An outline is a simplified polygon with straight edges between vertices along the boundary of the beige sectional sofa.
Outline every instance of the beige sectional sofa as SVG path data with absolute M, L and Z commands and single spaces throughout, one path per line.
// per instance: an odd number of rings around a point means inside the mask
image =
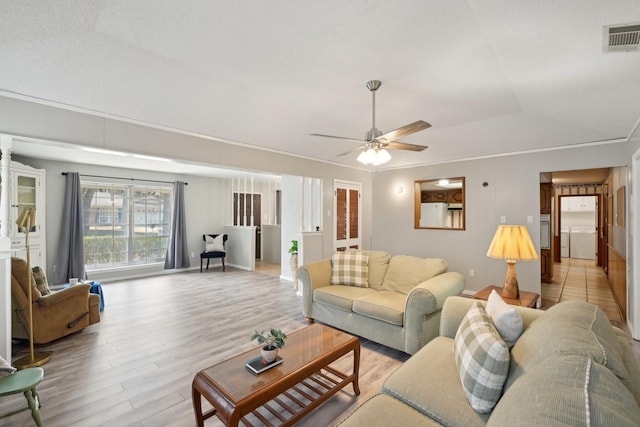
M 349 251 L 345 253 L 336 253 L 332 258 L 301 266 L 297 272 L 302 285 L 303 313 L 311 323 L 315 320 L 399 350 L 412 354 L 438 335 L 441 308 L 447 297 L 460 294 L 466 285 L 462 274 L 447 271 L 447 263 L 441 259 L 430 259 L 401 255 L 392 256 L 382 251 Z M 342 258 L 351 257 L 356 253 L 360 259 L 345 261 L 351 269 L 357 270 L 356 275 L 360 274 L 360 279 L 350 276 L 351 271 L 341 275 L 336 271 Z
M 408 360 L 386 380 L 380 393 L 368 400 L 341 423 L 341 427 L 370 425 L 389 426 L 516 426 L 520 425 L 543 426 L 640 426 L 640 371 L 631 351 L 628 338 L 622 330 L 612 327 L 603 311 L 594 305 L 578 301 L 563 302 L 545 311 L 516 307 L 524 323 L 524 331 L 509 352 L 508 373 L 499 400 L 491 412 L 479 413 L 472 409 L 463 388 L 455 360 L 454 339 L 460 324 L 472 305 L 479 301 L 461 297 L 447 298 L 442 311 L 440 336 L 430 342 Z

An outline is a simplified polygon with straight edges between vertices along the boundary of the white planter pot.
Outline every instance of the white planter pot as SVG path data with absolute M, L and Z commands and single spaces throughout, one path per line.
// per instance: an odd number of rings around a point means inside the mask
M 278 352 L 279 348 L 276 348 L 272 350 L 268 350 L 263 347 L 261 351 L 262 358 L 268 362 L 270 362 L 276 359 Z
M 293 285 L 295 290 L 297 291 L 298 289 L 298 254 L 292 254 L 290 260 L 290 266 L 292 271 Z

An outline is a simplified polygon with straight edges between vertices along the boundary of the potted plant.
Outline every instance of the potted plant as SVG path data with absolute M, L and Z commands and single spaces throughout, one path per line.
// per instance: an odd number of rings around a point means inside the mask
M 292 275 L 294 288 L 297 292 L 298 288 L 298 276 L 297 272 L 298 266 L 298 240 L 291 240 L 291 246 L 288 251 L 289 254 L 291 254 L 290 262 L 290 266 L 292 270 Z
M 250 340 L 257 340 L 259 344 L 263 345 L 261 352 L 262 357 L 268 362 L 274 361 L 278 354 L 278 350 L 284 347 L 287 336 L 285 333 L 278 329 L 268 329 L 270 330 L 258 332 L 256 329 Z

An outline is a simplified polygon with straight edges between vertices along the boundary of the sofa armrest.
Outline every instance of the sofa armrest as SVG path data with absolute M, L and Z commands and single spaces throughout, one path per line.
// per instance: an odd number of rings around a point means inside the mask
M 475 302 L 479 302 L 486 307 L 486 301 L 482 300 L 465 297 L 453 297 L 447 299 L 443 306 L 440 324 L 440 335 L 451 338 L 455 338 L 456 333 L 462 320 L 471 306 Z M 513 306 L 520 314 L 523 320 L 523 326 L 525 330 L 533 321 L 545 313 L 544 311 L 532 308 Z
M 465 281 L 463 276 L 456 272 L 447 272 L 433 277 L 421 283 L 412 289 L 407 298 L 404 317 L 405 341 L 405 351 L 410 354 L 414 353 L 432 339 L 439 335 L 439 313 L 446 299 L 451 296 L 459 295 L 465 289 Z
M 331 259 L 326 259 L 317 262 L 306 264 L 298 268 L 298 277 L 301 283 L 302 287 L 303 315 L 307 317 L 312 317 L 312 303 L 314 290 L 326 286 L 330 286 L 331 278 Z
M 38 300 L 38 304 L 44 307 L 56 305 L 64 301 L 67 301 L 71 299 L 78 299 L 79 301 L 86 300 L 88 301 L 89 296 L 90 285 L 86 284 L 79 284 L 62 290 L 58 292 L 55 292 L 45 296 L 43 296 Z

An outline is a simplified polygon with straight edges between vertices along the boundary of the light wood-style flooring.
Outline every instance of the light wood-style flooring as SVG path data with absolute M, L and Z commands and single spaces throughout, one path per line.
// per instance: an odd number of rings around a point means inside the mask
M 195 422 L 191 400 L 191 380 L 198 371 L 255 346 L 249 339 L 254 328 L 279 327 L 287 333 L 307 325 L 301 313 L 301 301 L 290 282 L 279 279 L 280 267 L 267 263 L 258 263 L 256 273 L 229 268 L 224 272 L 215 268 L 203 273 L 192 272 L 103 284 L 106 307 L 100 322 L 75 335 L 65 338 L 39 349 L 54 351 L 51 361 L 44 365 L 45 379 L 38 388 L 42 404 L 41 413 L 45 426 L 193 426 Z M 366 340 L 362 340 L 360 380 L 361 396 L 354 396 L 351 387 L 347 387 L 299 423 L 300 426 L 333 426 L 380 389 L 385 379 L 410 356 Z M 543 286 L 543 308 L 568 298 L 580 298 L 600 304 L 614 318 L 616 311 L 605 298 L 606 290 L 594 286 L 592 276 L 602 278 L 596 267 L 570 262 L 559 264 L 554 276 L 557 283 Z M 19 427 L 34 425 L 30 413 L 26 411 L 0 421 L 0 426 Z M 26 403 L 23 396 L 10 396 L 0 399 L 0 414 Z M 338 361 L 337 368 L 348 371 L 352 362 L 350 355 Z M 221 422 L 215 416 L 206 422 L 206 426 L 221 426 Z M 634 342 L 635 357 L 640 361 L 640 343 Z M 24 347 L 15 358 L 26 354 Z
M 102 284 L 106 307 L 100 322 L 80 332 L 38 349 L 54 351 L 51 360 L 43 366 L 45 372 L 44 381 L 38 388 L 42 403 L 41 414 L 45 426 L 195 426 L 191 397 L 191 381 L 198 371 L 258 345 L 248 339 L 255 328 L 277 327 L 289 332 L 308 326 L 301 312 L 301 297 L 297 296 L 291 283 L 272 275 L 227 268 L 226 273 L 217 268 L 201 273 L 193 272 Z M 298 424 L 302 426 L 333 426 L 368 398 L 378 392 L 387 376 L 407 359 L 407 354 L 361 339 L 360 396 L 354 396 L 352 387 L 348 386 Z M 34 422 L 27 411 L 1 420 L 0 426 L 32 426 Z M 21 395 L 0 398 L 0 413 L 25 404 L 27 400 Z M 352 355 L 337 361 L 337 368 L 348 372 L 352 365 Z M 206 426 L 221 426 L 221 422 L 215 417 L 206 421 Z M 27 353 L 24 349 L 15 358 Z

